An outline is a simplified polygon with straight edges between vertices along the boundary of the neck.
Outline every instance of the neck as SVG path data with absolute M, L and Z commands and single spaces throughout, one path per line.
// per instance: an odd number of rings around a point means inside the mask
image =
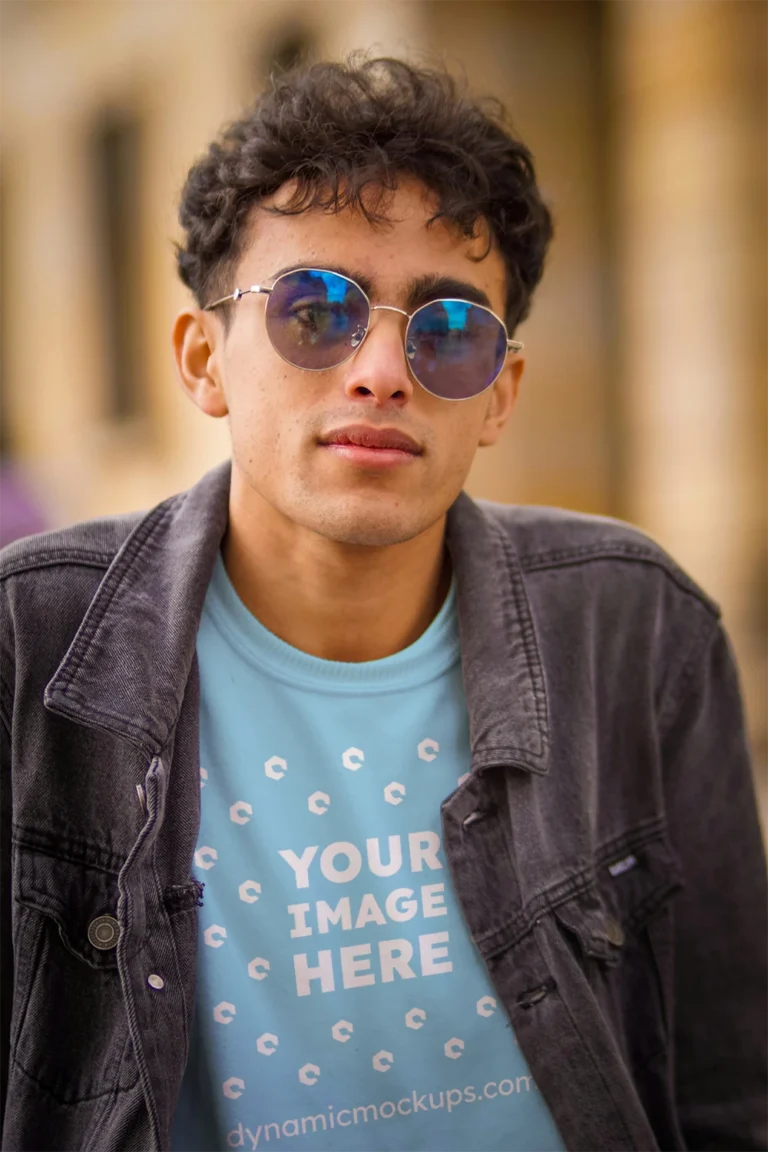
M 339 543 L 288 521 L 264 502 L 244 510 L 231 498 L 229 525 L 222 549 L 226 571 L 241 601 L 268 630 L 295 648 L 323 659 L 344 662 L 363 662 L 384 658 L 409 646 L 425 631 L 442 606 L 450 585 L 451 565 L 444 543 L 445 517 L 411 541 L 377 547 Z

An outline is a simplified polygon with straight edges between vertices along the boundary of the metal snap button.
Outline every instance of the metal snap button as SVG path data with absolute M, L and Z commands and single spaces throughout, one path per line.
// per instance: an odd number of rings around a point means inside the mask
M 488 807 L 477 809 L 471 812 L 463 819 L 462 824 L 465 828 L 470 826 L 475 823 L 486 819 L 492 816 L 496 810 L 496 806 L 491 803 Z
M 609 916 L 606 920 L 606 934 L 609 942 L 616 947 L 621 947 L 625 941 L 625 934 L 620 924 L 614 919 Z
M 115 918 L 109 915 L 102 915 L 91 922 L 88 928 L 88 938 L 92 946 L 100 950 L 109 950 L 115 947 L 118 941 L 120 930 L 118 922 Z
M 164 986 L 164 979 L 160 976 L 156 974 L 150 974 L 147 979 L 148 984 L 155 990 L 161 990 Z

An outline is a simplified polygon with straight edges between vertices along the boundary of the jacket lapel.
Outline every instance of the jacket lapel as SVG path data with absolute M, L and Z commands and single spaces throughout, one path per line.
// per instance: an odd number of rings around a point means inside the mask
M 45 690 L 45 706 L 60 715 L 119 734 L 154 757 L 164 748 L 176 723 L 194 657 L 196 636 L 208 585 L 227 522 L 230 474 L 229 461 L 206 474 L 191 490 L 165 501 L 141 519 L 120 548 L 103 579 L 62 662 Z
M 473 771 L 496 765 L 512 765 L 540 775 L 548 773 L 548 725 L 545 681 L 532 616 L 520 564 L 509 530 L 502 525 L 495 504 L 473 501 L 463 490 L 448 512 L 446 538 L 455 573 L 463 676 L 469 714 Z
M 206 474 L 194 488 L 159 505 L 140 520 L 116 554 L 62 662 L 45 690 L 45 706 L 59 715 L 121 735 L 153 757 L 162 751 L 174 730 L 194 658 L 198 626 L 215 559 L 226 529 L 231 468 L 229 461 Z M 507 763 L 537 774 L 547 773 L 547 704 L 544 678 L 521 568 L 509 532 L 502 526 L 492 504 L 475 502 L 462 491 L 447 514 L 446 540 L 456 577 L 463 677 L 469 713 L 473 771 Z

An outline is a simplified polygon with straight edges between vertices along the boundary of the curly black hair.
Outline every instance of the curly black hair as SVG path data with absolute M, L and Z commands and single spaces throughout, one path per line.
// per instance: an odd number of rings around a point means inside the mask
M 186 240 L 176 247 L 178 273 L 200 306 L 234 289 L 231 280 L 243 251 L 250 209 L 291 180 L 296 187 L 288 200 L 270 211 L 293 214 L 315 207 L 333 212 L 353 205 L 373 224 L 387 217 L 381 206 L 402 173 L 414 176 L 436 195 L 438 210 L 431 220 L 447 219 L 467 238 L 475 237 L 484 221 L 508 269 L 506 321 L 511 332 L 528 314 L 532 294 L 540 279 L 553 228 L 552 219 L 538 189 L 531 152 L 511 133 L 502 103 L 494 99 L 475 100 L 446 70 L 418 68 L 397 59 L 352 56 L 343 63 L 323 62 L 294 69 L 272 79 L 272 84 L 243 117 L 230 124 L 189 172 L 181 194 L 179 218 Z

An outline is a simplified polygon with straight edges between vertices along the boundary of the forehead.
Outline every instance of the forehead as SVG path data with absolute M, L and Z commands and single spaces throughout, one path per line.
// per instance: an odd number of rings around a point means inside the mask
M 426 276 L 444 277 L 471 284 L 487 296 L 493 308 L 501 313 L 504 309 L 506 276 L 502 258 L 494 244 L 489 248 L 487 227 L 481 227 L 475 239 L 464 238 L 455 226 L 440 219 L 429 224 L 437 209 L 436 198 L 415 180 L 404 180 L 384 203 L 386 221 L 371 224 L 358 208 L 345 208 L 335 213 L 313 208 L 295 215 L 272 214 L 266 209 L 273 203 L 278 207 L 289 197 L 287 189 L 253 210 L 247 228 L 244 250 L 237 268 L 237 286 L 253 283 L 266 283 L 283 268 L 299 265 L 358 268 L 372 285 L 372 298 L 394 303 L 404 300 L 409 284 Z

